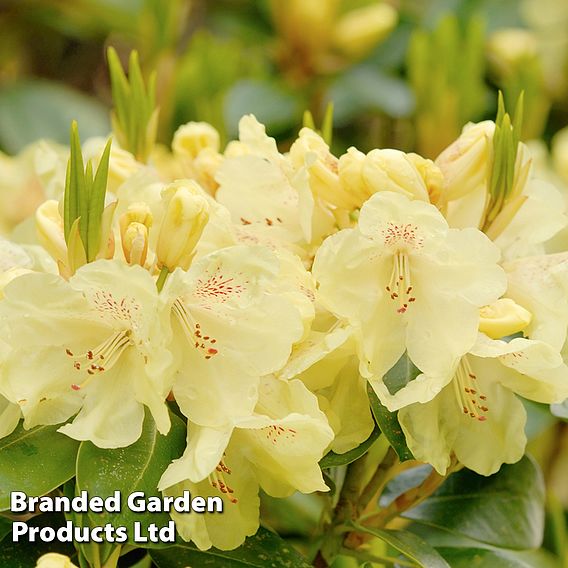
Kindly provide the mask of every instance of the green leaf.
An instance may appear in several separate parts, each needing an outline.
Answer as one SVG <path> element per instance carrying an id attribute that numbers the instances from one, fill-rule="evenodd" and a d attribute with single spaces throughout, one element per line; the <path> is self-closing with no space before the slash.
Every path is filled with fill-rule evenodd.
<path id="1" fill-rule="evenodd" d="M 0 516 L 0 541 L 2 541 L 7 535 L 11 533 L 12 529 L 12 521 L 5 517 Z"/>
<path id="2" fill-rule="evenodd" d="M 72 219 L 68 220 L 69 229 L 77 218 L 80 218 L 79 227 L 79 232 L 86 253 L 87 251 L 88 211 L 90 184 L 92 180 L 92 164 L 88 163 L 85 171 L 80 140 L 76 121 L 73 121 L 71 126 L 70 145 L 70 185 L 69 189 L 70 207 L 70 212 L 77 214 Z"/>
<path id="3" fill-rule="evenodd" d="M 151 549 L 150 554 L 155 564 L 160 568 L 185 568 L 189 566 L 204 568 L 309 568 L 310 564 L 293 548 L 277 535 L 261 527 L 255 535 L 246 539 L 245 543 L 237 549 L 230 551 L 221 551 L 213 548 L 205 551 L 201 551 L 192 545 L 188 544 L 162 549 Z"/>
<path id="4" fill-rule="evenodd" d="M 386 506 L 397 497 L 413 488 L 417 487 L 432 473 L 433 469 L 430 465 L 425 464 L 421 464 L 401 472 L 390 481 L 385 488 L 380 497 L 379 504 L 382 508 Z"/>
<path id="5" fill-rule="evenodd" d="M 51 542 L 41 542 L 36 533 L 36 542 L 30 543 L 26 535 L 21 536 L 19 542 L 12 542 L 12 537 L 7 537 L 1 542 L 0 551 L 0 566 L 7 568 L 31 568 L 35 566 L 39 557 L 50 552 L 55 552 L 71 557 L 73 562 L 76 562 L 76 553 L 72 543 L 62 543 L 55 540 Z M 65 520 L 62 514 L 49 513 L 37 516 L 27 521 L 27 524 L 34 527 L 51 527 L 56 530 L 60 527 L 64 526 Z"/>
<path id="6" fill-rule="evenodd" d="M 395 365 L 389 370 L 383 378 L 384 383 L 391 394 L 395 394 L 422 373 L 414 364 L 405 352 L 399 359 Z"/>
<path id="7" fill-rule="evenodd" d="M 0 439 L 0 511 L 8 510 L 10 506 L 10 491 L 23 491 L 30 496 L 41 496 L 47 494 L 73 477 L 75 473 L 75 463 L 79 442 L 57 432 L 59 425 L 49 426 L 39 426 L 26 431 L 21 424 L 10 435 Z"/>
<path id="8" fill-rule="evenodd" d="M 108 176 L 111 142 L 109 138 L 102 155 L 91 188 L 89 199 L 89 206 L 88 215 L 89 221 L 86 248 L 87 250 L 87 261 L 90 262 L 95 260 L 100 248 L 101 243 L 102 223 L 102 218 L 104 207 Z"/>
<path id="9" fill-rule="evenodd" d="M 78 120 L 82 137 L 105 136 L 110 130 L 107 108 L 96 100 L 62 85 L 42 80 L 26 80 L 0 88 L 0 146 L 10 153 L 17 153 L 25 146 L 41 138 L 49 139 L 62 144 L 68 144 L 68 125 L 73 120 Z"/>
<path id="10" fill-rule="evenodd" d="M 399 530 L 384 530 L 366 527 L 357 524 L 353 524 L 355 530 L 373 535 L 382 540 L 400 552 L 413 561 L 419 566 L 425 568 L 450 568 L 450 566 L 437 551 L 419 537 L 411 532 Z"/>
<path id="11" fill-rule="evenodd" d="M 406 512 L 403 516 L 420 523 L 502 548 L 518 549 L 537 548 L 542 542 L 544 523 L 544 508 L 545 490 L 541 473 L 534 461 L 525 456 L 521 461 L 512 465 L 504 465 L 498 473 L 490 477 L 481 476 L 467 470 L 463 470 L 450 476 L 435 494 L 418 506 Z"/>
<path id="12" fill-rule="evenodd" d="M 138 441 L 128 447 L 116 449 L 102 449 L 89 442 L 82 442 L 77 457 L 77 491 L 86 490 L 90 496 L 99 496 L 105 498 L 113 495 L 116 490 L 120 491 L 122 496 L 121 511 L 117 513 L 104 512 L 99 514 L 89 513 L 90 521 L 97 526 L 109 523 L 115 526 L 127 526 L 129 538 L 133 536 L 133 524 L 140 521 L 143 535 L 151 522 L 160 527 L 167 525 L 170 519 L 168 512 L 156 513 L 135 513 L 128 508 L 126 501 L 128 495 L 135 491 L 143 491 L 146 497 L 160 497 L 157 487 L 159 479 L 172 460 L 179 458 L 185 449 L 186 441 L 186 426 L 177 416 L 170 414 L 172 425 L 168 434 L 164 436 L 159 433 L 152 417 L 147 411 L 141 436 Z M 148 546 L 155 546 L 155 543 L 147 543 Z"/>
<path id="13" fill-rule="evenodd" d="M 81 542 L 76 542 L 75 545 L 79 553 L 79 558 L 84 560 L 84 564 L 88 567 L 97 565 L 97 563 L 105 562 L 121 545 L 107 542 L 103 540 L 102 544 L 93 541 Z M 90 522 L 87 513 L 71 511 L 64 513 L 65 519 L 71 522 L 74 527 L 93 529 L 98 524 Z M 67 498 L 72 499 L 78 495 L 75 479 L 72 479 L 60 488 L 61 493 Z"/>
<path id="14" fill-rule="evenodd" d="M 536 551 L 525 551 L 521 552 L 515 551 L 478 548 L 439 548 L 438 551 L 453 568 L 558 568 L 558 564 L 552 555 L 542 550 Z"/>
<path id="15" fill-rule="evenodd" d="M 155 141 L 155 128 L 149 126 L 155 118 L 155 75 L 151 74 L 146 88 L 137 52 L 132 50 L 129 59 L 128 80 L 118 56 L 113 47 L 109 47 L 107 54 L 114 107 L 112 124 L 119 143 L 136 157 L 138 161 L 146 162 Z"/>
<path id="16" fill-rule="evenodd" d="M 338 454 L 332 451 L 328 452 L 320 461 L 319 464 L 322 469 L 326 469 L 339 466 L 346 465 L 354 461 L 366 453 L 378 438 L 381 432 L 379 428 L 375 427 L 368 438 L 357 447 L 349 451 L 342 454 Z"/>
<path id="17" fill-rule="evenodd" d="M 327 106 L 322 124 L 321 135 L 324 140 L 328 146 L 332 146 L 333 132 L 333 121 L 334 107 L 333 102 L 329 102 Z"/>
<path id="18" fill-rule="evenodd" d="M 398 421 L 398 412 L 391 412 L 384 406 L 380 402 L 371 385 L 367 384 L 367 391 L 373 415 L 380 429 L 396 452 L 401 462 L 415 459 L 406 444 L 406 439 Z"/>

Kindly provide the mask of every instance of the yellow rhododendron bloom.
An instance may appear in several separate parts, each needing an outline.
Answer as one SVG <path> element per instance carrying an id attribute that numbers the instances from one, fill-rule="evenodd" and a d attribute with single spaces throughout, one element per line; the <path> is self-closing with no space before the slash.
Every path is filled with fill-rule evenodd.
<path id="1" fill-rule="evenodd" d="M 173 387 L 175 397 L 182 411 L 191 421 L 204 426 L 222 427 L 236 418 L 249 415 L 257 404 L 259 379 L 283 367 L 289 356 L 293 344 L 301 339 L 304 333 L 302 316 L 293 299 L 272 291 L 280 270 L 278 258 L 267 249 L 239 245 L 211 253 L 194 262 L 188 271 L 177 270 L 169 278 L 162 292 L 171 307 L 174 334 L 172 348 L 179 361 L 178 376 Z"/>
<path id="2" fill-rule="evenodd" d="M 267 376 L 260 384 L 258 402 L 253 412 L 220 429 L 206 428 L 188 423 L 188 446 L 183 456 L 171 464 L 160 480 L 159 489 L 165 490 L 166 495 L 178 495 L 187 489 L 193 495 L 222 497 L 224 513 L 203 515 L 171 513 L 178 531 L 185 540 L 192 540 L 201 550 L 214 546 L 223 550 L 233 549 L 242 544 L 246 537 L 255 534 L 259 526 L 259 487 L 273 497 L 288 497 L 297 490 L 303 493 L 327 491 L 318 462 L 334 436 L 323 413 L 319 410 L 316 397 L 298 380 L 284 382 Z"/>
<path id="3" fill-rule="evenodd" d="M 561 402 L 568 397 L 568 370 L 559 353 L 544 342 L 518 338 L 509 342 L 492 340 L 480 333 L 477 342 L 468 354 L 461 358 L 452 381 L 430 402 L 406 406 L 399 411 L 398 418 L 406 437 L 408 446 L 417 459 L 430 463 L 439 473 L 444 474 L 450 463 L 450 455 L 454 453 L 459 461 L 467 467 L 483 475 L 490 475 L 498 471 L 503 463 L 515 463 L 523 456 L 526 444 L 525 432 L 526 412 L 521 402 L 514 394 L 543 403 Z"/>
<path id="4" fill-rule="evenodd" d="M 48 553 L 41 556 L 37 561 L 36 568 L 78 568 L 67 556 L 57 553 Z"/>
<path id="5" fill-rule="evenodd" d="M 58 276 L 49 274 L 28 274 L 13 280 L 4 290 L 5 298 L 0 304 L 1 335 L 9 346 L 0 377 L 0 391 L 21 408 L 26 429 L 42 424 L 60 424 L 76 414 L 72 422 L 61 427 L 60 431 L 77 440 L 89 440 L 100 447 L 113 448 L 129 445 L 136 441 L 141 433 L 145 405 L 149 408 L 160 432 L 167 433 L 171 425 L 165 399 L 170 391 L 173 380 L 172 356 L 168 350 L 171 334 L 168 312 L 159 301 L 155 281 L 146 270 L 117 261 L 100 260 L 82 267 L 67 281 Z"/>
<path id="6" fill-rule="evenodd" d="M 300 160 L 295 167 L 289 158 L 279 153 L 275 140 L 266 135 L 265 128 L 252 115 L 242 117 L 239 126 L 239 151 L 225 159 L 217 173 L 216 179 L 219 185 L 215 198 L 230 211 L 233 223 L 241 226 L 241 231 L 262 243 L 267 242 L 274 246 L 289 249 L 305 257 L 322 238 L 334 231 L 335 219 L 331 211 L 312 195 L 309 169 L 318 154 L 311 152 L 306 152 L 304 163 Z M 315 184 L 325 172 L 319 165 L 313 172 Z"/>
<path id="7" fill-rule="evenodd" d="M 308 388 L 317 395 L 320 407 L 325 413 L 334 432 L 335 436 L 330 449 L 337 453 L 344 453 L 356 447 L 367 439 L 373 430 L 374 422 L 369 405 L 366 380 L 359 374 L 358 363 L 352 330 L 337 327 L 329 332 L 313 331 L 308 338 L 295 348 L 286 367 L 277 375 L 281 378 L 288 379 L 296 377 L 303 381 Z"/>
<path id="8" fill-rule="evenodd" d="M 498 265 L 499 251 L 482 232 L 474 229 L 455 230 L 449 228 L 446 221 L 433 205 L 392 192 L 380 192 L 371 197 L 361 209 L 358 225 L 355 229 L 346 229 L 328 238 L 319 249 L 312 269 L 319 284 L 319 301 L 334 314 L 354 327 L 360 344 L 361 373 L 368 378 L 383 403 L 392 411 L 412 402 L 431 400 L 453 376 L 457 360 L 471 348 L 477 335 L 480 308 L 498 299 L 507 287 L 505 273 Z M 405 352 L 423 373 L 395 394 L 391 394 L 381 379 Z"/>

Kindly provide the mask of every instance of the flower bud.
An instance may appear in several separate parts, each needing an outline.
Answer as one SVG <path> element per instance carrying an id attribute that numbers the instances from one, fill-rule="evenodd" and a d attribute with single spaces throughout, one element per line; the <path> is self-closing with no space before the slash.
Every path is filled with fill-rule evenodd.
<path id="1" fill-rule="evenodd" d="M 36 564 L 36 568 L 79 568 L 71 562 L 70 558 L 64 555 L 56 553 L 48 553 L 43 555 L 38 559 Z"/>
<path id="2" fill-rule="evenodd" d="M 159 235 L 156 252 L 158 261 L 158 268 L 166 268 L 171 272 L 177 267 L 187 270 L 194 255 L 196 246 L 209 219 L 209 204 L 202 191 L 194 181 L 176 181 L 162 192 L 166 202 L 166 208 Z"/>
<path id="3" fill-rule="evenodd" d="M 223 155 L 210 148 L 206 148 L 197 156 L 192 165 L 195 177 L 201 186 L 209 191 L 210 194 L 214 195 L 219 185 L 215 179 L 216 174 L 224 159 Z"/>
<path id="4" fill-rule="evenodd" d="M 272 0 L 271 4 L 273 16 L 278 31 L 288 45 L 310 53 L 324 52 L 329 43 L 331 30 L 336 17 L 338 0 Z"/>
<path id="5" fill-rule="evenodd" d="M 442 172 L 444 179 L 444 201 L 451 201 L 469 194 L 482 186 L 486 186 L 489 173 L 492 151 L 492 143 L 495 126 L 494 121 L 485 121 L 478 123 L 468 123 L 463 129 L 459 138 L 449 146 L 436 158 L 435 162 Z"/>
<path id="6" fill-rule="evenodd" d="M 428 192 L 431 203 L 436 204 L 440 203 L 444 185 L 444 177 L 439 167 L 431 160 L 414 153 L 410 153 L 405 155 L 409 161 L 417 169 L 425 184 Z"/>
<path id="7" fill-rule="evenodd" d="M 144 266 L 147 257 L 148 245 L 148 229 L 144 224 L 136 222 L 131 222 L 127 227 L 125 231 L 121 234 L 123 251 L 126 261 L 131 265 L 137 264 L 141 266 Z"/>
<path id="8" fill-rule="evenodd" d="M 502 28 L 493 33 L 490 37 L 487 44 L 487 53 L 489 61 L 497 73 L 502 76 L 506 76 L 511 74 L 527 61 L 538 57 L 538 42 L 534 33 L 529 30 L 520 28 Z"/>
<path id="9" fill-rule="evenodd" d="M 372 195 L 363 178 L 362 171 L 366 156 L 365 154 L 354 147 L 350 147 L 339 159 L 338 173 L 341 185 L 360 205 Z"/>
<path id="10" fill-rule="evenodd" d="M 355 59 L 363 56 L 388 35 L 396 25 L 398 17 L 396 12 L 390 5 L 383 3 L 376 3 L 350 11 L 341 18 L 337 23 L 334 31 L 333 40 L 335 46 L 348 56 Z"/>
<path id="11" fill-rule="evenodd" d="M 512 335 L 523 330 L 530 324 L 532 317 L 530 312 L 509 298 L 501 298 L 492 304 L 480 308 L 480 316 L 479 331 L 493 339 L 497 339 Z"/>
<path id="12" fill-rule="evenodd" d="M 428 189 L 420 173 L 405 153 L 397 150 L 390 149 L 376 150 L 372 151 L 367 155 L 362 168 L 362 177 L 371 194 L 381 191 L 391 191 L 402 194 L 411 199 L 417 199 L 425 201 L 429 201 Z"/>
<path id="13" fill-rule="evenodd" d="M 150 208 L 146 203 L 140 202 L 130 204 L 126 212 L 122 214 L 119 220 L 121 235 L 125 232 L 128 226 L 132 223 L 138 223 L 144 225 L 148 229 L 152 226 L 153 218 Z"/>
<path id="14" fill-rule="evenodd" d="M 67 246 L 65 241 L 63 223 L 59 210 L 59 203 L 55 200 L 47 200 L 36 209 L 35 220 L 36 230 L 39 242 L 43 247 L 52 257 L 55 261 L 65 262 L 67 258 Z"/>
<path id="15" fill-rule="evenodd" d="M 305 127 L 300 131 L 299 136 L 290 149 L 289 156 L 293 166 L 297 169 L 308 165 L 310 187 L 313 193 L 325 201 L 337 207 L 348 209 L 354 205 L 349 199 L 349 195 L 342 189 L 338 175 L 339 160 L 330 153 L 329 148 L 322 137 L 309 128 Z"/>
<path id="16" fill-rule="evenodd" d="M 175 133 L 173 138 L 172 147 L 174 154 L 193 161 L 199 154 L 202 150 L 210 149 L 218 153 L 220 146 L 220 136 L 216 129 L 209 124 L 204 122 L 190 122 L 179 127 Z"/>

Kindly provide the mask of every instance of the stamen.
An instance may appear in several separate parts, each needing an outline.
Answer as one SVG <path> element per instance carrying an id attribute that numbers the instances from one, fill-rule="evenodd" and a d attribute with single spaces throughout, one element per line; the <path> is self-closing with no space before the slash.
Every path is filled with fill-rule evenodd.
<path id="1" fill-rule="evenodd" d="M 115 333 L 109 337 L 94 349 L 85 351 L 87 352 L 75 356 L 70 349 L 65 349 L 65 352 L 68 357 L 73 358 L 73 369 L 80 373 L 87 374 L 85 380 L 80 383 L 72 383 L 71 388 L 76 391 L 80 390 L 89 384 L 92 379 L 97 375 L 112 368 L 126 348 L 131 344 L 131 330 L 123 330 Z"/>
<path id="2" fill-rule="evenodd" d="M 396 313 L 403 314 L 408 310 L 409 304 L 415 302 L 416 298 L 412 294 L 413 288 L 411 280 L 410 262 L 407 253 L 402 251 L 397 251 L 393 258 L 393 267 L 389 283 L 385 288 L 391 299 L 395 302 L 398 307 Z"/>
<path id="3" fill-rule="evenodd" d="M 173 302 L 172 311 L 179 322 L 190 345 L 201 352 L 207 361 L 219 353 L 218 349 L 212 346 L 217 342 L 216 338 L 210 336 L 210 334 L 204 335 L 200 323 L 194 322 L 192 316 L 179 297 Z"/>
<path id="4" fill-rule="evenodd" d="M 486 421 L 489 408 L 485 403 L 487 396 L 481 393 L 478 395 L 478 387 L 475 383 L 477 376 L 473 373 L 466 355 L 460 361 L 455 375 L 452 382 L 457 401 L 463 412 L 463 414 L 468 416 L 481 422 Z M 472 388 L 475 384 L 476 388 Z"/>
<path id="5" fill-rule="evenodd" d="M 228 498 L 231 503 L 236 504 L 238 503 L 238 499 L 233 495 L 234 491 L 228 484 L 225 477 L 231 475 L 231 470 L 224 464 L 223 460 L 221 460 L 214 471 L 208 476 L 211 486 L 217 489 Z"/>

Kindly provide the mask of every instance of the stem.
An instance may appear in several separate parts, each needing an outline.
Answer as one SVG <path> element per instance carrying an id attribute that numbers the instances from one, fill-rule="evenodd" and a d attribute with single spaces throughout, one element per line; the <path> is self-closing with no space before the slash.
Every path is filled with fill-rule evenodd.
<path id="1" fill-rule="evenodd" d="M 409 490 L 398 497 L 378 513 L 369 517 L 362 522 L 363 525 L 371 527 L 380 528 L 384 527 L 390 520 L 401 515 L 405 511 L 416 506 L 427 498 L 438 489 L 438 488 L 445 480 L 451 471 L 443 476 L 437 473 L 434 469 L 430 474 L 420 485 Z"/>
<path id="2" fill-rule="evenodd" d="M 158 278 L 156 284 L 158 292 L 161 292 L 164 286 L 166 280 L 169 274 L 169 270 L 165 265 L 161 270 Z"/>
<path id="3" fill-rule="evenodd" d="M 365 474 L 365 464 L 368 454 L 366 454 L 349 465 L 347 471 L 337 504 L 334 510 L 332 526 L 327 527 L 325 538 L 313 562 L 313 566 L 317 568 L 328 568 L 329 564 L 326 558 L 334 558 L 339 552 L 343 535 L 336 530 L 336 526 L 344 522 L 353 520 L 356 516 L 356 507 L 360 492 L 361 480 Z"/>
<path id="4" fill-rule="evenodd" d="M 369 504 L 373 505 L 383 491 L 384 487 L 392 475 L 392 468 L 398 463 L 398 457 L 391 445 L 388 450 L 383 460 L 379 465 L 373 476 L 361 494 L 358 502 L 357 511 L 357 517 L 366 509 Z"/>

